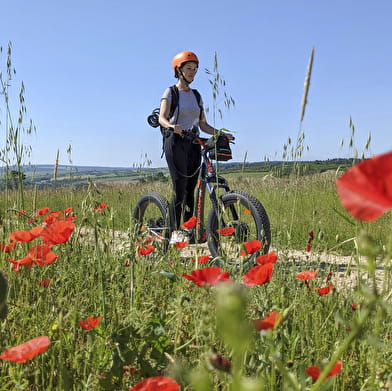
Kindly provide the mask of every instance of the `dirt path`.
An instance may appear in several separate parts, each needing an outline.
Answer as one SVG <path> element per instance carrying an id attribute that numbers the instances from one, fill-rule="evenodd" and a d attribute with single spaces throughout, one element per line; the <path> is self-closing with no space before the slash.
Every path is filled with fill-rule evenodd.
<path id="1" fill-rule="evenodd" d="M 278 256 L 278 262 L 286 263 L 290 263 L 294 266 L 297 265 L 298 271 L 319 269 L 333 272 L 330 283 L 334 285 L 336 290 L 354 290 L 361 280 L 369 281 L 368 274 L 363 266 L 366 265 L 367 260 L 365 257 L 349 256 L 343 256 L 334 252 L 326 253 L 309 252 L 297 250 L 285 250 L 281 251 L 275 248 L 269 250 L 276 252 Z M 188 258 L 209 254 L 208 246 L 205 242 L 204 244 L 190 245 L 180 251 L 181 257 Z M 377 268 L 376 275 L 377 285 L 381 288 L 384 277 L 384 265 L 379 264 Z M 125 232 L 116 231 L 113 236 L 114 242 L 121 246 L 127 239 Z M 392 284 L 391 273 L 389 269 L 386 269 L 387 275 L 389 286 Z M 88 232 L 92 237 L 90 230 L 81 229 L 82 232 Z"/>
<path id="2" fill-rule="evenodd" d="M 271 247 L 270 251 L 276 252 L 278 256 L 278 262 L 286 262 L 298 265 L 298 271 L 307 270 L 307 264 L 310 270 L 320 269 L 332 272 L 332 277 L 330 283 L 334 285 L 337 290 L 354 290 L 362 279 L 369 282 L 368 274 L 364 267 L 367 261 L 366 257 L 349 256 L 345 256 L 335 253 L 323 253 L 309 252 L 297 250 L 288 250 L 280 251 Z M 192 257 L 209 254 L 207 244 L 201 245 L 191 245 L 181 251 L 181 255 L 185 257 Z M 378 286 L 381 287 L 384 277 L 384 268 L 381 264 L 377 266 L 376 277 Z M 389 270 L 387 270 L 388 276 L 388 281 L 391 282 L 391 275 Z"/>

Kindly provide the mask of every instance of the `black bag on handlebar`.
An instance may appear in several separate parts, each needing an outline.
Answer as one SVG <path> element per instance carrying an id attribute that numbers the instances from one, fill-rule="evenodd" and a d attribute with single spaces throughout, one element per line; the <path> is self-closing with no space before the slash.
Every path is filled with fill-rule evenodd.
<path id="1" fill-rule="evenodd" d="M 214 160 L 221 161 L 227 161 L 232 159 L 232 153 L 229 139 L 224 135 L 219 135 L 217 140 L 215 144 L 214 136 L 208 139 L 205 144 L 209 153 L 209 157 Z"/>

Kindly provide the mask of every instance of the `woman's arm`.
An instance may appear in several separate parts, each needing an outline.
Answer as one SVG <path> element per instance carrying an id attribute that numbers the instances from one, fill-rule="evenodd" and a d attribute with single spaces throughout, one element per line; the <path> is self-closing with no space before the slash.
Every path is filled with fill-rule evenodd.
<path id="1" fill-rule="evenodd" d="M 204 110 L 202 110 L 200 119 L 199 120 L 199 126 L 201 130 L 208 134 L 213 135 L 214 135 L 220 131 L 216 129 L 215 128 L 208 124 L 205 115 Z M 222 134 L 225 134 L 230 141 L 231 139 L 232 141 L 233 137 L 230 133 L 223 133 L 222 131 Z"/>
<path id="2" fill-rule="evenodd" d="M 168 119 L 169 115 L 170 107 L 167 99 L 161 99 L 160 109 L 159 120 L 159 124 L 164 128 L 172 128 L 174 133 L 176 133 L 180 135 L 182 135 L 182 129 L 180 125 L 176 124 L 171 124 Z"/>

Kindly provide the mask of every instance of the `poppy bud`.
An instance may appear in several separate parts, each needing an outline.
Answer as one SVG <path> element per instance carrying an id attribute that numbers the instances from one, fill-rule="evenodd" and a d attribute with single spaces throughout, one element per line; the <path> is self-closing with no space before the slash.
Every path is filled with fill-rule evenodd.
<path id="1" fill-rule="evenodd" d="M 225 359 L 220 355 L 216 353 L 213 353 L 209 358 L 209 360 L 211 364 L 215 369 L 225 372 L 230 373 L 231 369 L 231 363 L 230 361 Z"/>

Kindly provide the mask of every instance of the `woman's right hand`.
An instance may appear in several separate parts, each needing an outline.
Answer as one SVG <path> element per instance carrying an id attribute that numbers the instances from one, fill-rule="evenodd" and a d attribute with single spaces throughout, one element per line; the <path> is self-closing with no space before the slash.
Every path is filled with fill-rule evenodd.
<path id="1" fill-rule="evenodd" d="M 181 136 L 183 135 L 182 129 L 181 125 L 175 124 L 177 125 L 173 125 L 173 133 L 177 134 Z"/>

